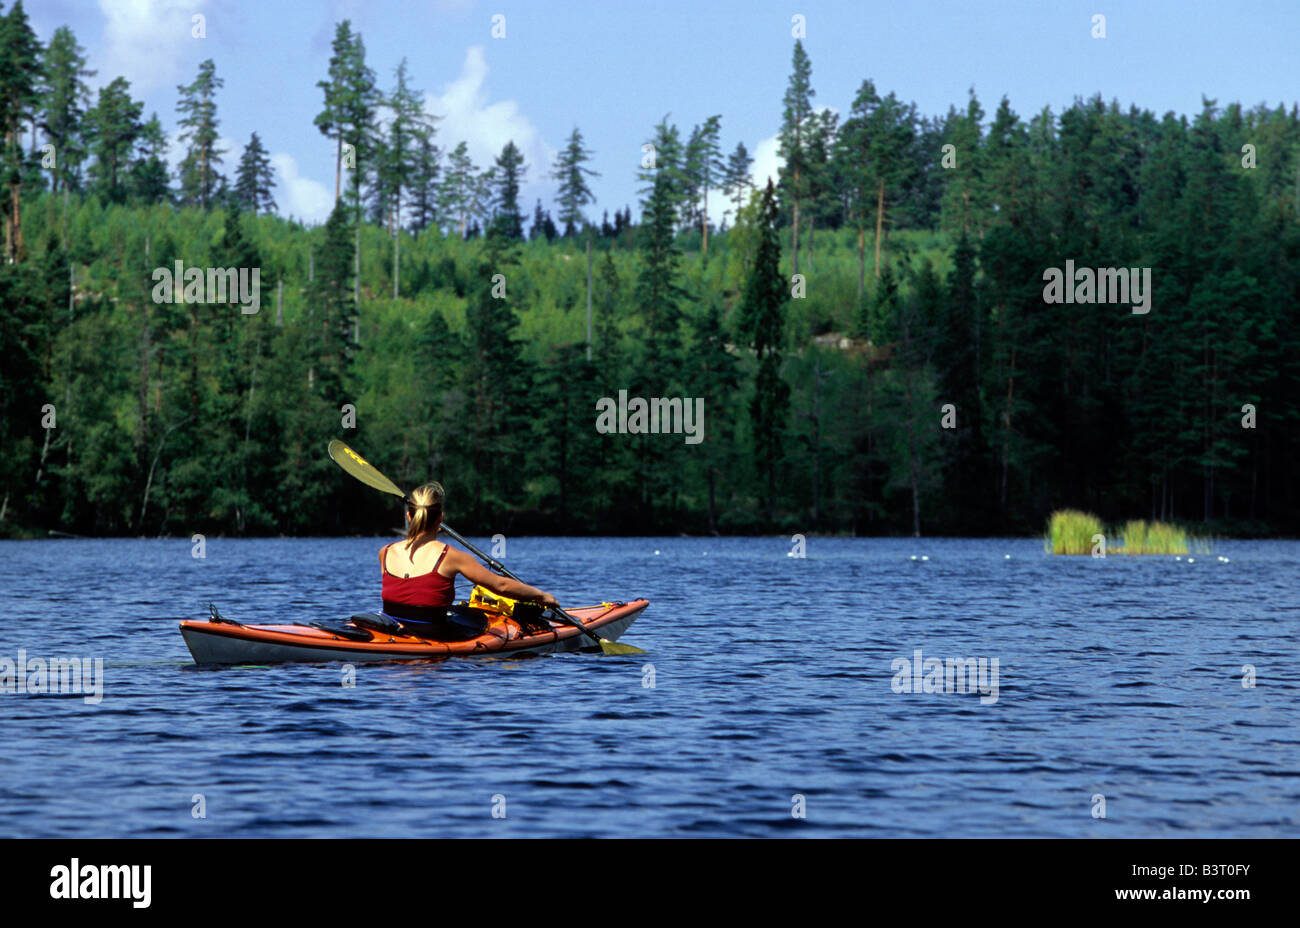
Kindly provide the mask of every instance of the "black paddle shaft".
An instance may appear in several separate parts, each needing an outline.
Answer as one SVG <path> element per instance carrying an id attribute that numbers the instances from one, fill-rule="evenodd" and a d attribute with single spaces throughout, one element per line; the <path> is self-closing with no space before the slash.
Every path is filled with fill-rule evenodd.
<path id="1" fill-rule="evenodd" d="M 521 583 L 524 582 L 499 561 L 485 554 L 461 535 L 445 523 L 441 523 L 440 530 L 465 547 L 487 564 L 491 568 L 509 578 Z M 550 607 L 554 613 L 581 631 L 594 641 L 600 643 L 601 639 L 593 632 L 558 606 Z"/>

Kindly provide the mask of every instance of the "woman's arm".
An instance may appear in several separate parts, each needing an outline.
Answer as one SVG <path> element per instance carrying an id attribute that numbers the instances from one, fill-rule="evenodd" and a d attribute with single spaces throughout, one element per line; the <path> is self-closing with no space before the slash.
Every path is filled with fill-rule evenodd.
<path id="1" fill-rule="evenodd" d="M 557 605 L 555 597 L 539 589 L 507 577 L 495 573 L 489 570 L 467 553 L 448 547 L 444 561 L 457 572 L 476 584 L 483 586 L 503 596 L 529 601 L 537 601 L 549 606 Z"/>

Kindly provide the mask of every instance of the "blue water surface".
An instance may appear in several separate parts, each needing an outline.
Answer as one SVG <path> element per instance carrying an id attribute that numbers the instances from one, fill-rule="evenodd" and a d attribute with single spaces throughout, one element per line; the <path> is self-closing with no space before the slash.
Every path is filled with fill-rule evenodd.
<path id="1" fill-rule="evenodd" d="M 635 657 L 572 655 L 356 665 L 355 686 L 347 687 L 342 663 L 210 670 L 193 666 L 175 623 L 205 616 L 208 601 L 245 622 L 311 621 L 378 607 L 378 539 L 208 539 L 204 559 L 194 559 L 188 539 L 0 542 L 0 658 L 85 656 L 105 661 L 102 703 L 74 694 L 0 693 L 0 836 L 1274 836 L 1295 834 L 1300 818 L 1299 662 L 1300 542 L 1223 542 L 1194 558 L 1047 557 L 1036 539 L 813 539 L 797 559 L 787 538 L 508 538 L 506 564 L 571 606 L 645 596 L 652 604 L 623 638 L 649 652 Z M 998 693 L 897 692 L 895 662 L 919 650 L 928 658 L 998 658 Z"/>

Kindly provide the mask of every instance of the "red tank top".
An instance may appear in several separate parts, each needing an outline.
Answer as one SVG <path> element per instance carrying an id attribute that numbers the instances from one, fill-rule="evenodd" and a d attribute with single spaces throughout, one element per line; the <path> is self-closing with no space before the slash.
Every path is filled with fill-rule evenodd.
<path id="1" fill-rule="evenodd" d="M 440 575 L 438 569 L 447 551 L 445 545 L 431 573 L 409 577 L 399 577 L 389 572 L 385 566 L 389 545 L 383 548 L 382 587 L 383 602 L 422 607 L 444 607 L 453 604 L 455 589 L 454 580 Z"/>

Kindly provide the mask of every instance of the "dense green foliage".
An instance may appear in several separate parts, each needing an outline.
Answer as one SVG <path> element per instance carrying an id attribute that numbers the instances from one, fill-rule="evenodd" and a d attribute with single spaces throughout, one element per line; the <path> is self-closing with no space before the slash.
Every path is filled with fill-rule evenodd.
<path id="1" fill-rule="evenodd" d="M 267 153 L 255 133 L 227 185 L 215 147 L 220 80 L 209 61 L 181 96 L 188 152 L 179 177 L 167 177 L 161 130 L 119 78 L 90 100 L 75 37 L 61 29 L 42 47 L 16 5 L 0 20 L 6 262 L 0 273 L 0 532 L 290 533 L 382 531 L 401 517 L 329 463 L 325 443 L 342 436 L 402 485 L 441 479 L 451 523 L 472 532 L 1037 532 L 1053 509 L 1076 505 L 1114 521 L 1136 516 L 1201 523 L 1208 531 L 1300 531 L 1300 493 L 1289 476 L 1300 447 L 1300 119 L 1296 109 L 1205 105 L 1192 119 L 1088 100 L 1023 121 L 1004 99 L 989 124 L 977 99 L 932 120 L 864 81 L 844 121 L 812 107 L 812 64 L 797 44 L 791 89 L 774 106 L 786 166 L 773 190 L 749 192 L 743 143 L 723 162 L 717 116 L 683 136 L 666 118 L 651 131 L 656 163 L 642 170 L 644 202 L 595 227 L 582 211 L 595 196 L 577 128 L 556 165 L 561 231 L 539 202 L 525 240 L 518 184 L 530 169 L 513 143 L 484 171 L 457 145 L 435 146 L 436 132 L 400 68 L 391 97 L 376 91 L 359 35 L 341 23 L 314 124 L 337 145 L 339 202 L 325 225 L 309 228 L 276 216 Z M 704 436 L 597 433 L 596 401 L 623 391 L 642 397 L 704 398 Z M 1080 268 L 1151 268 L 1153 297 L 1145 315 L 1125 303 L 1045 303 L 1044 272 L 1070 261 Z M 234 302 L 159 302 L 156 271 L 184 268 L 260 268 L 260 310 L 247 314 Z M 704 204 L 715 186 L 734 201 L 721 225 Z M 55 146 L 57 163 L 44 166 L 24 130 Z M 592 343 L 587 347 L 587 243 L 592 243 Z"/>

